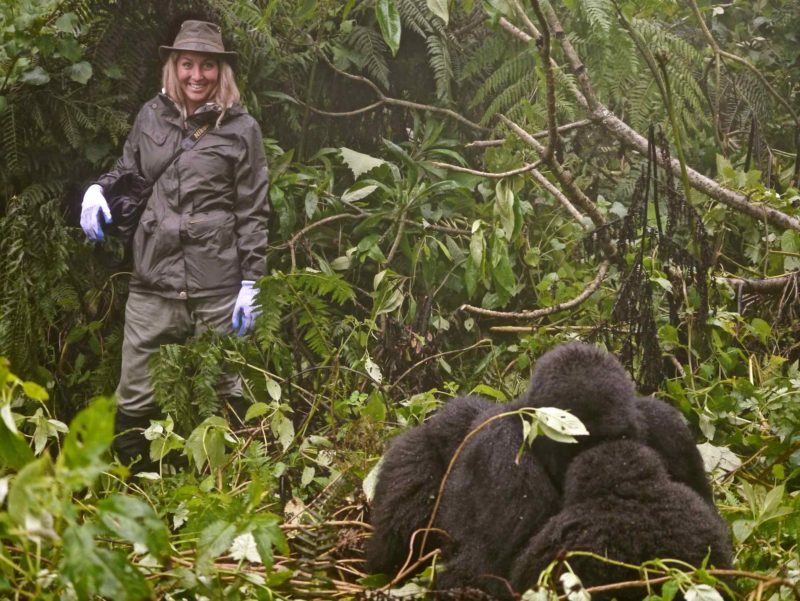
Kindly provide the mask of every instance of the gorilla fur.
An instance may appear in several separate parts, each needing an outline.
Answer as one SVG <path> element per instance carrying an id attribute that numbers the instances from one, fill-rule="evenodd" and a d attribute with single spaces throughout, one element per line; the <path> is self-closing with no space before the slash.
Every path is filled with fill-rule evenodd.
<path id="1" fill-rule="evenodd" d="M 465 445 L 446 485 L 436 525 L 448 533 L 442 553 L 445 570 L 437 577 L 437 588 L 471 586 L 484 589 L 498 597 L 508 597 L 507 577 L 513 560 L 530 539 L 560 507 L 560 491 L 564 472 L 575 453 L 600 441 L 625 437 L 644 437 L 644 426 L 637 408 L 635 387 L 625 371 L 614 357 L 595 347 L 580 343 L 569 343 L 557 347 L 542 356 L 536 364 L 528 393 L 500 410 L 510 412 L 522 409 L 549 406 L 569 411 L 583 422 L 590 434 L 574 444 L 559 443 L 543 436 L 538 437 L 530 449 L 524 449 L 522 423 L 518 414 L 499 418 L 486 426 Z M 471 430 L 492 415 L 483 414 L 478 416 Z"/>
<path id="2" fill-rule="evenodd" d="M 597 347 L 577 342 L 571 342 L 556 347 L 544 355 L 536 364 L 529 388 L 522 403 L 532 407 L 554 406 L 569 411 L 581 419 L 591 435 L 579 439 L 578 444 L 565 444 L 543 438 L 536 441 L 534 448 L 543 460 L 550 476 L 560 487 L 565 469 L 572 457 L 582 450 L 603 440 L 626 439 L 640 440 L 658 452 L 672 478 L 691 487 L 713 506 L 712 491 L 705 472 L 702 459 L 689 429 L 679 411 L 664 401 L 651 397 L 641 397 L 636 393 L 634 384 L 623 367 L 614 356 Z"/>
<path id="3" fill-rule="evenodd" d="M 639 397 L 627 372 L 613 355 L 588 344 L 569 342 L 546 352 L 536 363 L 529 388 L 521 398 L 502 407 L 472 396 L 452 400 L 426 423 L 399 436 L 389 448 L 380 473 L 372 511 L 374 531 L 366 549 L 369 570 L 395 574 L 409 555 L 411 535 L 429 523 L 442 478 L 456 449 L 469 432 L 476 431 L 461 450 L 446 483 L 433 526 L 445 533 L 440 537 L 429 535 L 426 551 L 441 545 L 443 569 L 437 576 L 436 588 L 477 587 L 503 599 L 509 596 L 508 577 L 514 564 L 519 585 L 521 566 L 531 564 L 537 556 L 526 551 L 527 564 L 515 560 L 562 507 L 561 495 L 570 463 L 596 445 L 613 450 L 608 441 L 626 440 L 646 459 L 654 454 L 642 445 L 651 445 L 663 475 L 652 479 L 659 487 L 669 489 L 669 477 L 694 489 L 689 498 L 704 503 L 704 513 L 716 515 L 701 459 L 679 411 L 656 399 Z M 524 447 L 522 421 L 518 415 L 498 416 L 502 413 L 547 406 L 560 408 L 578 417 L 590 433 L 572 444 L 560 443 L 540 435 L 529 449 Z M 582 489 L 579 470 L 568 484 L 573 504 L 582 498 L 589 503 L 596 487 L 590 480 Z M 623 545 L 630 536 L 623 528 L 608 536 L 617 536 Z M 547 527 L 553 546 L 561 534 Z M 649 472 L 634 468 L 630 481 Z M 675 488 L 685 494 L 685 487 L 675 483 Z M 414 557 L 422 554 L 417 545 Z"/>
<path id="4" fill-rule="evenodd" d="M 673 558 L 699 567 L 709 552 L 709 565 L 719 568 L 730 567 L 733 553 L 726 526 L 715 510 L 695 491 L 682 483 L 671 481 L 659 453 L 636 441 L 618 440 L 600 444 L 582 452 L 573 461 L 566 473 L 563 506 L 531 540 L 512 567 L 510 580 L 517 590 L 523 591 L 535 585 L 541 571 L 567 551 L 587 551 L 619 561 L 636 565 L 655 558 Z M 637 571 L 584 556 L 575 556 L 567 560 L 586 588 L 640 578 Z M 639 600 L 645 596 L 643 589 L 619 589 L 606 594 L 593 594 L 592 599 Z"/>
<path id="5" fill-rule="evenodd" d="M 411 538 L 414 533 L 427 527 L 443 476 L 456 449 L 469 431 L 470 425 L 477 416 L 495 404 L 474 394 L 453 399 L 440 408 L 428 421 L 401 434 L 393 440 L 385 456 L 379 474 L 371 511 L 372 535 L 367 544 L 366 552 L 368 569 L 373 572 L 395 574 L 409 558 Z M 421 543 L 424 533 L 420 532 L 415 538 L 414 558 L 422 555 Z M 442 542 L 431 532 L 426 545 L 427 550 L 437 548 Z"/>
<path id="6" fill-rule="evenodd" d="M 482 589 L 499 598 L 508 597 L 507 576 L 511 562 L 520 549 L 560 506 L 559 495 L 536 454 L 523 447 L 524 442 L 520 416 L 502 416 L 488 423 L 465 444 L 448 479 L 435 525 L 446 532 L 442 554 L 444 570 L 437 574 L 436 589 L 445 589 L 468 586 Z M 502 412 L 503 408 L 478 415 L 471 429 Z"/>

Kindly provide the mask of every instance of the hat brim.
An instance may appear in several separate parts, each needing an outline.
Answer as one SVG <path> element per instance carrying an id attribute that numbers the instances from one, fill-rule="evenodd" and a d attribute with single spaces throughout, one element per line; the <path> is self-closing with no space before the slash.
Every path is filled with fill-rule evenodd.
<path id="1" fill-rule="evenodd" d="M 166 61 L 171 52 L 194 52 L 211 55 L 226 60 L 232 67 L 236 68 L 238 56 L 236 52 L 232 51 L 221 51 L 211 48 L 207 45 L 200 43 L 190 43 L 181 44 L 180 46 L 159 46 L 159 55 L 162 61 Z"/>

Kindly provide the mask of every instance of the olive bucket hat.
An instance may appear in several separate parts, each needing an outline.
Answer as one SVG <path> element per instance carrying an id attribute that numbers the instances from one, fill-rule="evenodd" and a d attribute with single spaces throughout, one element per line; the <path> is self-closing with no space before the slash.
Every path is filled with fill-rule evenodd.
<path id="1" fill-rule="evenodd" d="M 220 27 L 213 23 L 195 20 L 186 20 L 182 24 L 172 46 L 159 46 L 159 54 L 162 60 L 166 60 L 171 51 L 190 51 L 214 55 L 225 59 L 232 67 L 236 67 L 237 54 L 232 51 L 226 51 L 223 44 Z"/>

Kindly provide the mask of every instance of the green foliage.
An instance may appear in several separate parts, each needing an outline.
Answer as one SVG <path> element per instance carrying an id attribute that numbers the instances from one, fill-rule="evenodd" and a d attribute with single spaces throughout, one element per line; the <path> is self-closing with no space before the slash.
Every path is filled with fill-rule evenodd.
<path id="1" fill-rule="evenodd" d="M 714 476 L 718 501 L 735 537 L 738 568 L 766 578 L 765 598 L 792 599 L 788 578 L 797 569 L 795 532 L 799 529 L 798 301 L 791 285 L 773 299 L 744 293 L 716 276 L 772 277 L 795 273 L 800 263 L 800 238 L 693 195 L 684 203 L 660 170 L 653 178 L 661 195 L 639 205 L 646 165 L 593 124 L 562 135 L 559 158 L 616 231 L 635 212 L 631 234 L 602 286 L 577 309 L 529 320 L 474 315 L 464 305 L 513 312 L 552 307 L 580 295 L 597 274 L 589 233 L 526 173 L 497 180 L 443 168 L 441 163 L 492 171 L 507 171 L 540 158 L 496 125 L 501 112 L 533 132 L 547 127 L 544 76 L 535 44 L 515 41 L 499 26 L 499 16 L 521 22 L 506 2 L 238 0 L 182 0 L 170 2 L 5 2 L 0 11 L 0 349 L 20 378 L 0 363 L 0 529 L 2 594 L 33 598 L 313 598 L 354 593 L 363 538 L 361 486 L 391 435 L 418 424 L 448 397 L 473 391 L 503 401 L 521 394 L 537 357 L 559 341 L 580 337 L 620 350 L 634 337 L 633 325 L 611 317 L 635 265 L 639 300 L 648 299 L 660 393 L 680 408 L 697 433 Z M 113 163 L 135 110 L 158 88 L 157 48 L 186 14 L 217 20 L 240 57 L 238 74 L 245 104 L 265 130 L 271 177 L 270 275 L 257 282 L 262 310 L 253 339 L 200 339 L 163 347 L 152 368 L 156 397 L 168 416 L 146 430 L 160 472 L 128 481 L 107 452 L 113 436 L 113 401 L 105 397 L 117 380 L 126 274 L 111 272 L 98 261 L 76 227 L 76 210 L 85 184 Z M 574 0 L 554 5 L 603 103 L 636 129 L 681 124 L 689 162 L 760 203 L 796 216 L 794 123 L 756 74 L 731 60 L 717 66 L 687 7 L 676 3 Z M 790 102 L 797 79 L 795 34 L 800 18 L 789 2 L 736 1 L 703 13 L 720 47 L 748 59 Z M 377 101 L 372 88 L 333 72 L 324 57 L 340 70 L 373 80 L 387 96 L 449 108 L 494 130 L 481 133 L 421 110 L 389 104 L 345 118 L 316 115 L 311 108 L 348 113 Z M 248 406 L 244 428 L 230 428 L 213 385 L 222 368 L 243 374 Z M 704 569 L 686 576 L 664 561 L 649 567 L 672 578 L 649 599 L 706 598 L 714 582 Z M 670 122 L 655 79 L 620 16 L 665 63 L 677 120 Z M 555 71 L 558 125 L 587 116 L 572 94 L 576 79 L 561 67 Z M 706 235 L 712 259 L 708 270 L 690 275 L 674 249 L 698 258 Z M 526 432 L 559 434 L 559 422 L 536 418 L 526 420 Z M 477 137 L 509 138 L 481 152 L 469 143 Z M 757 588 L 756 579 L 738 583 L 740 597 Z M 639 374 L 645 358 L 633 351 L 630 369 Z M 522 334 L 493 331 L 512 322 Z M 190 467 L 176 470 L 170 463 L 186 457 Z"/>

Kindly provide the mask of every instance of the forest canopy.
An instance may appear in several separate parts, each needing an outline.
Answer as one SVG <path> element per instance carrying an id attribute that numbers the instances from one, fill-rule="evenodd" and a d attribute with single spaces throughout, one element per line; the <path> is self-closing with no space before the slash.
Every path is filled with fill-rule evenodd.
<path id="1" fill-rule="evenodd" d="M 713 586 L 732 586 L 734 599 L 800 599 L 800 274 L 800 6 L 796 0 L 559 0 L 6 0 L 0 6 L 0 445 L 0 594 L 18 599 L 171 599 L 382 598 L 423 593 L 430 583 L 430 569 L 405 584 L 366 574 L 362 560 L 375 467 L 390 438 L 418 424 L 454 395 L 473 393 L 504 403 L 524 392 L 537 357 L 560 342 L 577 339 L 600 345 L 620 357 L 643 394 L 655 394 L 680 409 L 695 434 L 736 547 L 736 573 L 684 572 L 664 558 L 641 573 L 655 583 L 649 599 L 720 599 Z M 183 345 L 164 345 L 152 366 L 157 401 L 168 417 L 145 432 L 162 473 L 131 479 L 109 455 L 129 272 L 110 259 L 114 250 L 89 243 L 78 226 L 81 196 L 93 179 L 113 167 L 138 108 L 160 89 L 159 45 L 170 43 L 185 18 L 216 21 L 239 58 L 236 74 L 245 106 L 262 128 L 270 175 L 269 275 L 257 282 L 262 311 L 251 338 L 202 336 Z M 234 429 L 222 418 L 213 383 L 223 364 L 243 374 L 249 407 L 245 429 Z M 189 467 L 175 470 L 164 457 L 185 456 Z"/>

